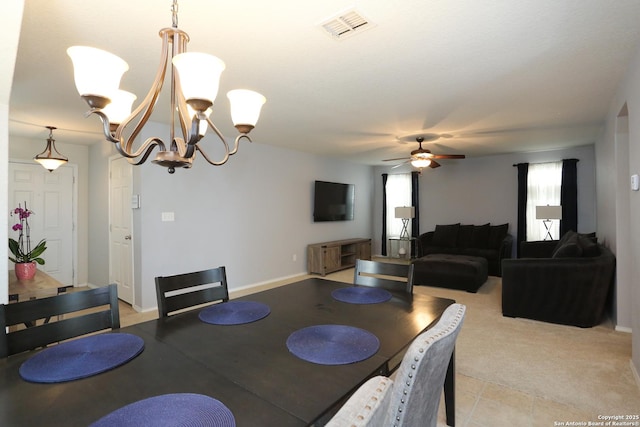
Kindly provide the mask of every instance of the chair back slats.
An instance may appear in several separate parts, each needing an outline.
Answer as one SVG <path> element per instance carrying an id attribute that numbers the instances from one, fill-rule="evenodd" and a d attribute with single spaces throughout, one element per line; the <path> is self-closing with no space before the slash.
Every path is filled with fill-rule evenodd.
<path id="1" fill-rule="evenodd" d="M 365 286 L 378 287 L 390 290 L 403 290 L 410 294 L 413 292 L 413 282 L 414 268 L 413 264 L 400 264 L 379 262 L 357 259 L 354 274 L 354 284 Z"/>
<path id="2" fill-rule="evenodd" d="M 120 327 L 117 287 L 114 283 L 108 286 L 54 296 L 46 298 L 30 300 L 0 306 L 0 357 L 4 357 L 57 342 L 106 329 L 116 329 Z M 21 329 L 7 333 L 5 328 L 25 324 L 27 329 Z M 50 318 L 69 314 L 70 317 L 49 322 Z"/>
<path id="3" fill-rule="evenodd" d="M 228 290 L 225 267 L 220 267 L 202 271 L 155 278 L 157 297 L 159 316 L 166 317 L 170 313 L 190 307 L 216 301 L 228 301 L 229 297 Z"/>
<path id="4" fill-rule="evenodd" d="M 110 310 L 103 311 L 56 321 L 44 324 L 42 326 L 32 327 L 13 332 L 8 344 L 8 350 L 9 354 L 15 354 L 56 342 L 62 341 L 101 330 L 111 328 L 111 315 Z M 33 343 L 39 343 L 34 346 Z"/>

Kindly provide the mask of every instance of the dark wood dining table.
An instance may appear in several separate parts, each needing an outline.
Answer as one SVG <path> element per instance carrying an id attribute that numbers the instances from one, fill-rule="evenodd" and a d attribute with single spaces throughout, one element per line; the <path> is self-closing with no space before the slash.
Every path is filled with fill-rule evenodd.
<path id="1" fill-rule="evenodd" d="M 393 293 L 392 300 L 377 304 L 349 304 L 332 299 L 331 291 L 348 285 L 316 277 L 235 299 L 267 304 L 271 311 L 267 317 L 252 323 L 228 326 L 206 324 L 198 318 L 198 309 L 122 328 L 118 332 L 132 333 L 145 339 L 145 349 L 137 358 L 115 369 L 89 378 L 58 384 L 32 384 L 19 378 L 18 369 L 34 352 L 19 354 L 0 361 L 0 425 L 15 426 L 55 425 L 76 426 L 86 425 L 123 406 L 148 397 L 169 393 L 200 393 L 218 399 L 233 412 L 238 426 L 291 426 L 322 425 L 363 382 L 378 374 L 387 375 L 400 364 L 403 353 L 417 335 L 434 325 L 453 300 L 416 294 Z M 321 365 L 305 361 L 293 355 L 286 346 L 287 337 L 299 329 L 320 324 L 336 324 L 352 326 L 368 330 L 378 337 L 380 344 L 379 352 L 364 361 L 346 365 Z M 454 426 L 453 357 L 445 384 L 445 402 L 447 406 L 447 423 Z"/>

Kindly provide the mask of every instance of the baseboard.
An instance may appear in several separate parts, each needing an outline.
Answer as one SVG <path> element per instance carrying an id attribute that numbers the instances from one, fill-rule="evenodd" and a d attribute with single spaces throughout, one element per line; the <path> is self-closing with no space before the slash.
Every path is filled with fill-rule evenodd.
<path id="1" fill-rule="evenodd" d="M 640 376 L 633 362 L 633 359 L 630 359 L 630 364 L 631 370 L 637 386 L 640 390 Z"/>
<path id="2" fill-rule="evenodd" d="M 229 289 L 230 298 L 236 298 L 254 293 L 263 290 L 265 290 L 281 286 L 302 278 L 307 275 L 307 271 L 291 275 L 251 284 L 236 288 Z"/>
<path id="3" fill-rule="evenodd" d="M 628 327 L 617 325 L 615 327 L 615 331 L 620 332 L 628 333 L 632 333 L 632 329 Z"/>

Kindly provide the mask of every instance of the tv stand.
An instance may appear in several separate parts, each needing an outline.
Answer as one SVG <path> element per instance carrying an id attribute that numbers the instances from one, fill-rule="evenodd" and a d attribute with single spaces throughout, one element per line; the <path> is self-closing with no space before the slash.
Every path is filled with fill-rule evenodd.
<path id="1" fill-rule="evenodd" d="M 354 267 L 357 259 L 371 260 L 371 239 L 356 238 L 352 239 L 341 240 L 312 244 L 308 245 L 307 252 L 307 262 L 309 274 L 319 274 L 323 276 L 329 273 Z"/>

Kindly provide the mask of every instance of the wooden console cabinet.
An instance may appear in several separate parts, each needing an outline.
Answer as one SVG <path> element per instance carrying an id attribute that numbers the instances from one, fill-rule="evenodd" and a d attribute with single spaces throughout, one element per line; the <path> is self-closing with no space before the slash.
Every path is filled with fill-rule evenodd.
<path id="1" fill-rule="evenodd" d="M 355 266 L 356 259 L 371 259 L 371 239 L 366 239 L 358 238 L 319 243 L 308 245 L 307 254 L 308 274 L 320 274 L 323 276 L 329 273 L 353 267 Z"/>

